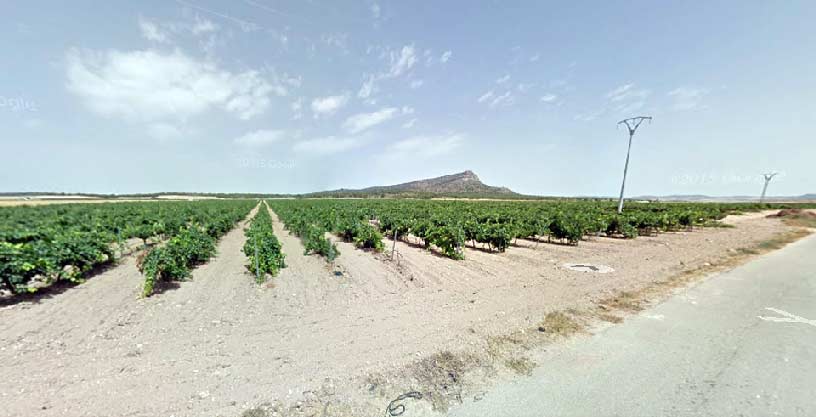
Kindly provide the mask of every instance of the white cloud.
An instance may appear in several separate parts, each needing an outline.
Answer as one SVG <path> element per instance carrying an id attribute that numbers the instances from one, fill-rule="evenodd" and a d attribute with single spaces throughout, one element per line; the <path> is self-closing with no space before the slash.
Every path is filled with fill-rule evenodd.
<path id="1" fill-rule="evenodd" d="M 404 115 L 409 115 L 414 113 L 415 111 L 415 109 L 411 107 L 407 106 L 403 106 L 401 109 L 401 113 Z"/>
<path id="2" fill-rule="evenodd" d="M 702 101 L 709 92 L 707 89 L 687 87 L 681 87 L 670 91 L 667 95 L 674 100 L 673 107 L 676 110 L 691 110 L 705 108 L 706 106 L 701 103 Z"/>
<path id="3" fill-rule="evenodd" d="M 447 63 L 449 59 L 450 59 L 452 55 L 452 51 L 450 50 L 448 50 L 441 55 L 440 60 L 441 63 Z"/>
<path id="4" fill-rule="evenodd" d="M 167 53 L 150 50 L 123 52 L 115 50 L 84 53 L 72 48 L 66 55 L 67 89 L 81 98 L 90 109 L 105 116 L 120 116 L 131 120 L 184 119 L 218 107 L 236 115 L 243 120 L 264 113 L 270 102 L 269 96 L 274 89 L 256 70 L 234 73 L 218 68 L 214 63 L 196 60 L 178 51 Z"/>
<path id="5" fill-rule="evenodd" d="M 285 132 L 281 130 L 263 130 L 263 129 L 247 133 L 234 139 L 233 142 L 237 145 L 249 147 L 263 147 L 281 140 L 284 136 Z"/>
<path id="6" fill-rule="evenodd" d="M 479 103 L 482 103 L 490 99 L 494 96 L 494 92 L 492 90 L 485 93 L 477 99 L 478 104 Z"/>
<path id="7" fill-rule="evenodd" d="M 636 88 L 634 84 L 630 83 L 618 87 L 605 95 L 611 102 L 616 102 L 633 99 L 644 99 L 652 93 L 649 90 Z"/>
<path id="8" fill-rule="evenodd" d="M 511 91 L 508 91 L 503 94 L 499 96 L 495 96 L 490 103 L 489 106 L 493 108 L 500 106 L 508 106 L 514 104 L 514 98 L 512 95 Z"/>
<path id="9" fill-rule="evenodd" d="M 302 83 L 302 77 L 298 76 L 290 75 L 286 72 L 280 73 L 273 67 L 266 64 L 263 73 L 268 79 L 273 92 L 277 95 L 282 97 L 288 95 L 291 90 L 299 88 Z"/>
<path id="10" fill-rule="evenodd" d="M 405 45 L 398 53 L 395 51 L 390 51 L 388 55 L 390 58 L 390 63 L 388 72 L 384 72 L 377 74 L 367 76 L 357 95 L 359 98 L 368 99 L 367 102 L 372 102 L 370 96 L 378 91 L 377 84 L 380 80 L 395 78 L 400 76 L 410 70 L 416 64 L 416 52 L 413 45 Z"/>
<path id="11" fill-rule="evenodd" d="M 493 90 L 491 90 L 479 97 L 477 100 L 478 103 L 488 103 L 489 108 L 494 108 L 500 106 L 508 106 L 513 104 L 514 98 L 511 91 L 508 91 L 501 95 L 495 94 Z"/>
<path id="12" fill-rule="evenodd" d="M 291 103 L 290 107 L 293 113 L 292 118 L 294 120 L 298 120 L 302 118 L 302 112 L 303 100 L 302 98 L 298 98 L 297 100 Z"/>
<path id="13" fill-rule="evenodd" d="M 388 75 L 391 77 L 398 77 L 412 68 L 416 62 L 416 53 L 413 45 L 405 45 L 399 53 L 391 52 L 390 57 L 391 63 Z"/>
<path id="14" fill-rule="evenodd" d="M 150 41 L 161 43 L 167 42 L 168 40 L 167 34 L 162 30 L 161 30 L 157 24 L 144 18 L 139 15 L 138 21 L 139 27 L 141 31 L 142 36 L 146 39 Z"/>
<path id="15" fill-rule="evenodd" d="M 574 120 L 585 121 L 592 121 L 602 116 L 609 117 L 624 115 L 628 116 L 637 111 L 645 107 L 647 98 L 652 94 L 650 90 L 638 88 L 632 83 L 628 83 L 620 86 L 608 92 L 605 96 L 607 100 L 600 108 L 592 111 L 588 111 L 574 116 Z"/>
<path id="16" fill-rule="evenodd" d="M 448 154 L 460 147 L 464 141 L 464 137 L 458 133 L 438 136 L 418 136 L 402 140 L 395 143 L 388 147 L 387 152 L 391 157 L 415 156 L 426 157 L 434 157 Z"/>
<path id="17" fill-rule="evenodd" d="M 381 9 L 379 5 L 376 2 L 371 4 L 370 10 L 373 18 L 375 19 L 379 19 L 381 15 Z"/>
<path id="18" fill-rule="evenodd" d="M 540 58 L 540 54 L 535 54 L 529 58 L 529 62 L 537 62 Z"/>
<path id="19" fill-rule="evenodd" d="M 558 98 L 558 96 L 554 94 L 550 93 L 543 95 L 540 99 L 540 101 L 547 103 L 551 103 L 555 102 Z"/>
<path id="20" fill-rule="evenodd" d="M 602 109 L 591 112 L 580 114 L 574 116 L 574 120 L 587 122 L 594 120 L 603 115 L 606 114 L 607 110 L 606 108 L 602 108 Z"/>
<path id="21" fill-rule="evenodd" d="M 347 118 L 342 127 L 351 134 L 355 134 L 372 127 L 387 121 L 394 117 L 398 110 L 399 109 L 393 108 L 384 108 L 378 111 L 369 113 L 360 113 Z"/>
<path id="22" fill-rule="evenodd" d="M 646 105 L 646 100 L 651 94 L 651 90 L 638 88 L 633 83 L 629 83 L 620 86 L 607 93 L 606 97 L 609 101 L 610 110 L 617 113 L 630 113 L 641 109 Z"/>
<path id="23" fill-rule="evenodd" d="M 184 21 L 160 22 L 151 21 L 141 16 L 138 17 L 138 23 L 142 36 L 147 40 L 160 43 L 168 43 L 170 40 L 170 35 L 192 35 L 194 36 L 211 35 L 208 43 L 213 45 L 216 41 L 212 36 L 216 32 L 219 30 L 219 26 L 210 20 L 196 15 L 194 22 Z"/>
<path id="24" fill-rule="evenodd" d="M 401 127 L 405 129 L 409 129 L 413 127 L 417 121 L 419 119 L 415 118 L 413 118 L 407 121 L 408 122 L 403 123 Z"/>
<path id="25" fill-rule="evenodd" d="M 203 19 L 197 16 L 196 15 L 196 20 L 191 29 L 192 34 L 197 35 L 205 34 L 217 31 L 219 27 L 211 21 L 205 18 Z"/>
<path id="26" fill-rule="evenodd" d="M 270 29 L 266 31 L 275 39 L 280 43 L 283 49 L 288 49 L 290 37 L 287 34 L 278 32 Z"/>
<path id="27" fill-rule="evenodd" d="M 346 54 L 349 52 L 347 45 L 348 34 L 344 33 L 336 33 L 334 34 L 324 35 L 320 38 L 325 44 L 337 50 L 341 53 Z"/>
<path id="28" fill-rule="evenodd" d="M 640 101 L 635 101 L 625 104 L 617 106 L 613 109 L 619 113 L 630 113 L 642 109 L 645 105 L 645 101 L 639 100 Z"/>
<path id="29" fill-rule="evenodd" d="M 410 84 L 410 88 L 412 89 L 416 89 L 421 87 L 424 83 L 424 81 L 422 80 L 413 80 Z"/>
<path id="30" fill-rule="evenodd" d="M 495 80 L 496 83 L 498 84 L 502 84 L 510 80 L 511 76 L 508 74 L 505 75 Z"/>
<path id="31" fill-rule="evenodd" d="M 329 137 L 305 140 L 297 142 L 292 148 L 295 152 L 319 155 L 325 155 L 337 153 L 360 147 L 365 143 L 359 138 L 338 138 L 330 135 Z"/>
<path id="32" fill-rule="evenodd" d="M 334 114 L 339 109 L 346 105 L 348 101 L 348 94 L 344 94 L 342 95 L 337 95 L 317 98 L 312 101 L 311 106 L 312 110 L 315 114 L 315 117 L 322 116 L 328 116 Z"/>
<path id="33" fill-rule="evenodd" d="M 371 96 L 376 90 L 376 81 L 374 76 L 369 76 L 364 82 L 357 94 L 358 98 L 367 98 Z"/>
<path id="34" fill-rule="evenodd" d="M 537 84 L 533 83 L 518 83 L 516 89 L 521 93 L 525 93 L 529 91 L 529 90 Z"/>
<path id="35" fill-rule="evenodd" d="M 425 59 L 425 66 L 428 67 L 432 66 L 434 61 L 434 58 L 432 54 L 432 50 L 430 49 L 426 49 L 423 53 L 423 55 Z"/>

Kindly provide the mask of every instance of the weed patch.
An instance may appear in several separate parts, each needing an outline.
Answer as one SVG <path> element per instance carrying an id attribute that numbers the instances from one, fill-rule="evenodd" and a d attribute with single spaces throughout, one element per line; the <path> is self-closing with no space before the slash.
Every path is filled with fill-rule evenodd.
<path id="1" fill-rule="evenodd" d="M 444 351 L 423 359 L 414 366 L 413 376 L 419 383 L 423 396 L 430 401 L 434 411 L 446 412 L 452 402 L 461 403 L 464 380 L 466 371 L 478 365 L 480 361 L 472 355 L 456 355 L 449 351 Z"/>
<path id="2" fill-rule="evenodd" d="M 622 291 L 615 296 L 602 300 L 601 304 L 611 308 L 631 312 L 637 312 L 644 309 L 644 302 L 643 297 L 639 296 L 638 293 L 632 292 Z"/>
<path id="3" fill-rule="evenodd" d="M 568 336 L 579 332 L 583 330 L 584 326 L 580 323 L 572 316 L 561 312 L 557 311 L 548 313 L 538 327 L 539 332 L 562 336 Z"/>
<path id="4" fill-rule="evenodd" d="M 516 357 L 505 360 L 504 365 L 519 375 L 530 376 L 532 372 L 536 365 L 536 363 L 528 358 L 524 357 Z"/>

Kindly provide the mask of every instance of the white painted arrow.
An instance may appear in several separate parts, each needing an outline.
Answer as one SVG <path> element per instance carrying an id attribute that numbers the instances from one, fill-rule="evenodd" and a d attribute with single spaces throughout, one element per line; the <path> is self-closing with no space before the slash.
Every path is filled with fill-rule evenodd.
<path id="1" fill-rule="evenodd" d="M 812 326 L 816 327 L 816 320 L 811 320 L 789 313 L 785 311 L 770 307 L 766 307 L 766 309 L 774 312 L 785 317 L 773 317 L 757 316 L 760 320 L 775 322 L 800 323 L 812 325 Z"/>

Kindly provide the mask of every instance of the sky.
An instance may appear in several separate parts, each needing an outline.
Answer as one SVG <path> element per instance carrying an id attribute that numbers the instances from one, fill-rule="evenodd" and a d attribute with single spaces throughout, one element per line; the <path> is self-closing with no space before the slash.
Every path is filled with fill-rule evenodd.
<path id="1" fill-rule="evenodd" d="M 0 191 L 127 193 L 170 191 L 294 193 L 389 184 L 471 170 L 487 183 L 534 195 L 615 196 L 619 192 L 629 133 L 616 122 L 632 116 L 653 116 L 653 121 L 642 125 L 633 139 L 626 195 L 706 194 L 715 196 L 760 194 L 764 172 L 780 172 L 769 187 L 768 195 L 794 195 L 816 192 L 814 171 L 816 110 L 816 1 L 574 1 L 346 1 L 208 0 L 31 2 L 0 4 Z"/>

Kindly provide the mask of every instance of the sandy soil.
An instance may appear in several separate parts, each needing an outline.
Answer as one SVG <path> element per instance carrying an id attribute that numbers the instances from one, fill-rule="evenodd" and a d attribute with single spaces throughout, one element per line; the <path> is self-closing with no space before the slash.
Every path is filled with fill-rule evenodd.
<path id="1" fill-rule="evenodd" d="M 594 238 L 575 247 L 520 240 L 502 254 L 467 248 L 465 261 L 453 261 L 399 241 L 395 261 L 339 241 L 341 255 L 333 266 L 318 256 L 304 256 L 301 241 L 287 233 L 273 212 L 274 230 L 282 243 L 288 266 L 269 283 L 258 287 L 245 269 L 243 224 L 220 240 L 217 258 L 195 270 L 193 279 L 148 299 L 138 299 L 142 279 L 132 259 L 60 294 L 0 308 L 0 416 L 235 416 L 263 402 L 294 404 L 299 415 L 380 415 L 390 392 L 383 392 L 370 382 L 375 375 L 406 373 L 405 390 L 412 382 L 411 367 L 440 351 L 481 350 L 489 338 L 537 325 L 548 311 L 587 306 L 618 291 L 640 288 L 775 236 L 789 229 L 778 220 L 758 217 L 737 221 L 734 228 L 716 228 L 627 240 Z M 615 272 L 598 274 L 566 270 L 563 263 L 590 263 L 610 266 Z"/>
<path id="2" fill-rule="evenodd" d="M 769 215 L 775 214 L 779 212 L 779 210 L 761 210 L 763 211 L 752 212 L 737 216 L 728 216 L 722 220 L 722 223 L 733 225 L 737 225 L 744 222 L 749 221 L 753 221 L 760 218 L 766 217 Z"/>

